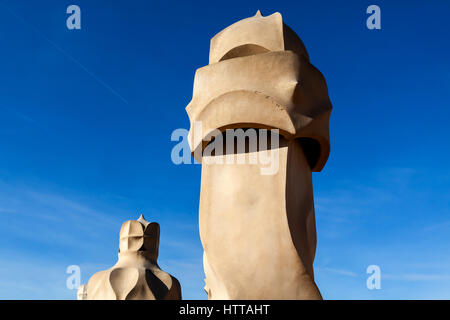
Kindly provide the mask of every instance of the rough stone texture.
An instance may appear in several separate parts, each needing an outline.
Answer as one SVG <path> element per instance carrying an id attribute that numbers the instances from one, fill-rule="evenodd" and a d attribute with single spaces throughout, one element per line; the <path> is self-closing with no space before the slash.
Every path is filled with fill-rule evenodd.
<path id="1" fill-rule="evenodd" d="M 77 300 L 87 300 L 87 285 L 83 284 L 78 288 L 77 293 Z"/>
<path id="2" fill-rule="evenodd" d="M 178 280 L 160 269 L 157 263 L 159 244 L 159 239 L 160 229 L 159 224 L 154 222 L 148 223 L 141 214 L 140 219 L 127 221 L 122 226 L 120 232 L 120 236 L 118 262 L 110 269 L 95 273 L 90 279 L 87 285 L 87 300 L 131 300 L 135 299 L 144 300 L 166 300 L 181 299 L 181 288 Z"/>
<path id="3" fill-rule="evenodd" d="M 210 64 L 196 71 L 192 100 L 186 108 L 191 124 L 189 135 L 189 144 L 196 160 L 202 163 L 202 174 L 199 213 L 200 234 L 204 252 L 205 289 L 210 299 L 322 299 L 314 280 L 313 264 L 316 246 L 316 234 L 312 182 L 312 171 L 320 171 L 326 163 L 330 149 L 328 125 L 331 107 L 326 84 L 323 76 L 310 62 L 305 47 L 297 35 L 283 23 L 281 16 L 278 12 L 264 18 L 259 11 L 255 16 L 240 21 L 223 30 L 211 40 Z M 279 164 L 279 170 L 273 175 L 262 175 L 260 169 L 264 165 L 247 161 L 243 164 L 225 160 L 236 155 L 236 150 L 220 152 L 210 155 L 202 154 L 217 130 L 221 132 L 234 128 L 280 129 L 279 148 L 265 148 L 243 152 L 247 160 L 253 154 L 268 153 L 277 157 Z"/>

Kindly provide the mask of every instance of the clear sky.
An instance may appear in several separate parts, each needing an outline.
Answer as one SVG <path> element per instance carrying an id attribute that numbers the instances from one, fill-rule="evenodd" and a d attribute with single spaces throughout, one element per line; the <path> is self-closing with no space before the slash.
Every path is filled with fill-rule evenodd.
<path id="1" fill-rule="evenodd" d="M 201 247 L 198 229 L 198 205 L 200 186 L 200 165 L 173 165 L 170 156 L 174 143 L 169 139 L 173 130 L 190 126 L 184 109 L 191 99 L 194 71 L 208 63 L 209 39 L 225 27 L 260 10 L 264 16 L 279 11 L 287 24 L 304 40 L 313 64 L 325 75 L 333 108 L 331 123 L 331 154 L 324 171 L 313 174 L 318 237 L 315 270 L 316 281 L 325 299 L 450 299 L 450 173 L 449 169 L 450 33 L 448 1 L 225 1 L 174 1 L 2 0 L 0 4 L 0 274 L 0 298 L 37 299 L 74 299 L 77 292 L 66 288 L 66 268 L 70 265 L 80 265 L 84 284 L 94 272 L 113 266 L 117 257 L 119 229 L 123 221 L 138 218 L 139 213 L 161 224 L 160 266 L 181 281 L 184 299 L 205 299 Z M 381 30 L 367 30 L 366 9 L 371 3 L 381 7 Z M 81 30 L 67 30 L 66 9 L 72 3 L 81 7 Z M 381 290 L 367 290 L 366 267 L 377 264 L 381 269 Z"/>

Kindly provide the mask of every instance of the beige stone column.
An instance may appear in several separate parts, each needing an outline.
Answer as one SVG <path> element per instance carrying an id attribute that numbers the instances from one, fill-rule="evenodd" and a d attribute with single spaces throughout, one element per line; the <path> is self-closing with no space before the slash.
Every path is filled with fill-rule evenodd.
<path id="1" fill-rule="evenodd" d="M 324 77 L 309 61 L 309 57 L 303 44 L 296 34 L 284 24 L 279 13 L 264 17 L 258 12 L 255 16 L 240 21 L 223 30 L 211 40 L 210 64 L 196 71 L 193 97 L 186 109 L 191 121 L 190 146 L 195 158 L 202 163 L 200 204 L 199 213 L 200 234 L 204 252 L 205 289 L 210 299 L 322 299 L 314 280 L 313 264 L 316 247 L 316 233 L 312 184 L 312 172 L 321 170 L 327 160 L 329 152 L 328 122 L 331 108 Z M 245 150 L 215 148 L 213 154 L 208 149 L 214 144 L 218 145 L 226 132 L 239 128 L 247 129 L 246 133 L 257 132 L 256 141 L 247 136 Z M 265 129 L 277 129 L 280 135 L 271 137 L 279 142 L 275 147 L 268 143 L 264 144 Z M 263 172 L 269 164 L 259 159 L 269 158 L 277 162 L 277 169 L 268 174 Z M 239 155 L 244 162 L 235 161 Z"/>

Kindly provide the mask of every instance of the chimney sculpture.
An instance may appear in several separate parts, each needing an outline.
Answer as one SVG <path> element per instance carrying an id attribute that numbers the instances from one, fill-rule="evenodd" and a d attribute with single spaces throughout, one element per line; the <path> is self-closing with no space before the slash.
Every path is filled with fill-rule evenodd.
<path id="1" fill-rule="evenodd" d="M 154 222 L 150 223 L 141 215 L 138 220 L 133 220 L 127 221 L 121 226 L 120 235 L 118 261 L 112 268 L 95 273 L 90 279 L 87 285 L 87 300 L 177 300 L 181 299 L 181 288 L 178 280 L 160 269 L 157 263 L 159 244 L 160 229 L 159 224 Z"/>
<path id="2" fill-rule="evenodd" d="M 308 54 L 301 40 L 283 21 L 280 12 L 264 17 L 258 11 L 256 15 L 231 25 L 212 38 L 208 65 L 196 70 L 192 100 L 186 108 L 190 121 L 189 144 L 195 159 L 202 163 L 199 221 L 200 236 L 204 250 L 205 291 L 210 299 L 322 299 L 314 280 L 313 263 L 316 246 L 316 234 L 312 182 L 312 171 L 322 171 L 329 154 L 329 116 L 332 109 L 324 76 L 310 63 Z M 245 148 L 228 147 L 228 142 L 234 142 L 239 129 L 244 135 Z M 268 161 L 254 162 L 255 157 L 277 162 L 276 170 L 263 173 Z M 272 134 L 269 148 L 265 130 L 277 129 L 280 135 Z M 226 139 L 227 147 L 222 149 L 217 146 Z M 238 157 L 246 161 L 236 163 Z M 256 140 L 250 138 L 256 132 Z"/>

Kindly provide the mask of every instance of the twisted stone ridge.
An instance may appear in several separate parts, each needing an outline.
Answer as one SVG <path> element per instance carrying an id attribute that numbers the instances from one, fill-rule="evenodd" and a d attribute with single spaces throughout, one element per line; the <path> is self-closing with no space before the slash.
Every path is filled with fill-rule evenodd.
<path id="1" fill-rule="evenodd" d="M 200 234 L 204 252 L 205 289 L 210 299 L 322 299 L 314 280 L 313 264 L 316 246 L 316 233 L 312 181 L 312 171 L 321 171 L 328 159 L 330 144 L 328 123 L 332 107 L 324 77 L 310 62 L 305 46 L 300 39 L 283 21 L 280 12 L 265 17 L 258 11 L 255 16 L 237 22 L 223 30 L 211 39 L 209 65 L 196 70 L 192 100 L 186 108 L 191 124 L 189 135 L 189 145 L 196 160 L 202 163 L 202 174 L 199 213 Z M 264 147 L 244 152 L 245 164 L 227 161 L 236 155 L 236 149 L 210 155 L 202 153 L 215 133 L 237 128 L 246 129 L 279 129 L 279 147 L 269 149 Z M 264 153 L 279 162 L 279 168 L 273 175 L 260 175 L 262 163 L 252 164 L 249 158 L 256 153 L 259 157 Z"/>
<path id="2" fill-rule="evenodd" d="M 159 240 L 160 228 L 158 223 L 154 222 L 147 222 L 142 214 L 138 220 L 130 220 L 123 223 L 120 232 L 120 236 L 118 262 L 110 269 L 95 273 L 90 279 L 87 285 L 87 300 L 131 300 L 135 299 L 150 300 L 176 300 L 181 299 L 181 288 L 177 279 L 160 269 L 157 263 L 159 244 Z"/>

